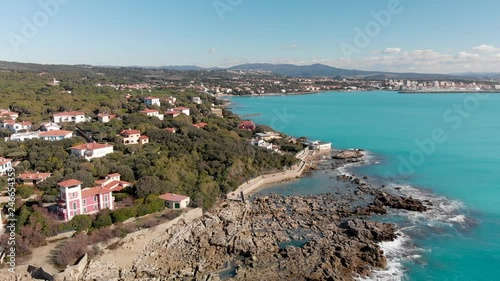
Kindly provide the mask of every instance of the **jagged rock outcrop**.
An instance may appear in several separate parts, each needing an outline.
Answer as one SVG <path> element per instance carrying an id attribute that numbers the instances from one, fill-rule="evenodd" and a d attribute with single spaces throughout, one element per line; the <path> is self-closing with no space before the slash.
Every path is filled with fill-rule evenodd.
<path id="1" fill-rule="evenodd" d="M 395 225 L 356 219 L 357 215 L 348 202 L 343 202 L 331 194 L 305 197 L 284 197 L 276 195 L 259 198 L 249 203 L 226 202 L 200 218 L 190 223 L 181 223 L 169 229 L 145 248 L 143 255 L 137 258 L 132 268 L 128 269 L 105 266 L 99 259 L 90 263 L 87 275 L 79 280 L 110 278 L 125 280 L 218 280 L 222 277 L 230 276 L 235 280 L 353 280 L 354 275 L 368 275 L 373 268 L 380 268 L 386 265 L 385 257 L 378 246 L 378 242 L 395 239 Z M 97 278 L 100 273 L 99 266 L 107 273 Z"/>
<path id="2" fill-rule="evenodd" d="M 338 153 L 331 157 L 334 159 L 358 159 L 363 157 L 364 155 L 362 150 L 361 150 L 355 149 L 357 150 L 345 150 Z"/>

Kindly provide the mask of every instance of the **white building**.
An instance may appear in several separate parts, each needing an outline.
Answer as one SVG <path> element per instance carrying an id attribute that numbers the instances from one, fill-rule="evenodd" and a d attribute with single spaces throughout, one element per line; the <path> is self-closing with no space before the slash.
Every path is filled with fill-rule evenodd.
<path id="1" fill-rule="evenodd" d="M 186 107 L 176 107 L 174 108 L 168 109 L 168 111 L 176 111 L 184 114 L 188 116 L 190 115 L 190 109 Z"/>
<path id="2" fill-rule="evenodd" d="M 44 140 L 53 141 L 61 140 L 66 139 L 73 137 L 73 133 L 72 131 L 58 130 L 51 130 L 53 131 L 41 132 L 39 134 L 39 138 Z"/>
<path id="3" fill-rule="evenodd" d="M 159 198 L 165 200 L 165 204 L 167 208 L 174 209 L 183 209 L 187 207 L 189 205 L 190 201 L 190 197 L 187 196 L 170 193 L 166 193 L 159 196 Z"/>
<path id="4" fill-rule="evenodd" d="M 164 120 L 164 114 L 160 114 L 158 110 L 148 109 L 140 111 L 141 113 L 146 114 L 146 115 L 151 117 L 155 117 L 161 120 Z"/>
<path id="5" fill-rule="evenodd" d="M 119 134 L 122 138 L 122 142 L 124 145 L 141 144 L 145 144 L 149 142 L 149 138 L 144 135 L 142 137 L 139 130 L 135 130 L 127 129 L 129 130 L 124 130 Z"/>
<path id="6" fill-rule="evenodd" d="M 24 133 L 17 133 L 13 134 L 9 137 L 6 137 L 5 140 L 18 141 L 23 141 L 31 139 L 39 139 L 39 132 L 26 132 Z"/>
<path id="7" fill-rule="evenodd" d="M 53 122 L 58 123 L 68 122 L 75 123 L 87 122 L 91 119 L 84 116 L 86 115 L 82 112 L 76 111 L 72 111 L 70 112 L 65 112 L 57 113 L 53 115 Z"/>
<path id="8" fill-rule="evenodd" d="M 94 158 L 100 158 L 114 152 L 113 147 L 113 145 L 109 144 L 92 143 L 88 143 L 86 144 L 78 145 L 71 148 L 71 154 L 75 155 L 79 157 L 82 157 L 89 161 Z"/>
<path id="9" fill-rule="evenodd" d="M 165 100 L 168 104 L 173 105 L 175 105 L 176 101 L 176 98 L 171 96 L 167 97 Z"/>
<path id="10" fill-rule="evenodd" d="M 193 97 L 192 99 L 193 103 L 197 104 L 201 104 L 203 103 L 200 97 Z"/>
<path id="11" fill-rule="evenodd" d="M 98 121 L 102 123 L 107 123 L 111 120 L 117 117 L 115 116 L 117 115 L 102 113 L 104 114 L 98 114 Z"/>
<path id="12" fill-rule="evenodd" d="M 149 96 L 144 99 L 144 103 L 148 106 L 151 106 L 155 105 L 160 106 L 160 99 L 156 97 L 153 97 Z"/>
<path id="13" fill-rule="evenodd" d="M 270 141 L 276 139 L 280 139 L 282 138 L 280 134 L 279 133 L 271 132 L 267 132 L 263 133 L 256 133 L 255 136 L 259 139 L 266 141 Z"/>
<path id="14" fill-rule="evenodd" d="M 0 157 L 0 175 L 5 175 L 12 167 L 12 159 L 11 159 Z"/>
<path id="15" fill-rule="evenodd" d="M 0 117 L 8 118 L 14 120 L 18 118 L 19 117 L 19 113 L 11 111 L 7 109 L 0 109 Z"/>
<path id="16" fill-rule="evenodd" d="M 24 122 L 20 122 L 8 123 L 4 126 L 13 133 L 17 133 L 21 131 L 28 131 L 31 129 L 32 123 L 27 121 L 22 121 Z"/>
<path id="17" fill-rule="evenodd" d="M 60 130 L 61 128 L 62 127 L 57 124 L 52 122 L 44 122 L 46 123 L 42 123 L 40 129 L 42 131 L 47 131 Z"/>
<path id="18" fill-rule="evenodd" d="M 323 142 L 317 141 L 312 141 L 308 143 L 309 148 L 313 150 L 320 151 L 326 151 L 331 150 L 332 143 Z"/>

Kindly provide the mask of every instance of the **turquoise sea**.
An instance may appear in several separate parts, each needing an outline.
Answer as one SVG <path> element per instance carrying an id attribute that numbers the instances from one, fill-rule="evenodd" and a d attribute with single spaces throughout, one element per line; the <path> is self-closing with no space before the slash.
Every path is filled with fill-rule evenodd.
<path id="1" fill-rule="evenodd" d="M 350 167 L 347 172 L 358 175 L 365 175 L 379 184 L 385 184 L 388 188 L 401 187 L 400 193 L 428 200 L 433 204 L 432 210 L 424 214 L 394 211 L 388 216 L 377 218 L 381 220 L 396 222 L 400 225 L 402 236 L 396 241 L 382 245 L 390 261 L 388 270 L 375 273 L 371 280 L 500 280 L 500 94 L 399 94 L 395 92 L 374 91 L 370 92 L 328 92 L 311 95 L 254 97 L 232 97 L 231 110 L 240 115 L 261 113 L 249 118 L 258 123 L 268 125 L 287 134 L 332 142 L 335 149 L 360 148 L 370 151 L 370 166 Z M 308 193 L 322 192 L 322 186 L 328 186 L 328 176 L 319 175 L 274 187 L 276 191 L 289 190 L 283 193 L 293 194 L 295 189 Z"/>

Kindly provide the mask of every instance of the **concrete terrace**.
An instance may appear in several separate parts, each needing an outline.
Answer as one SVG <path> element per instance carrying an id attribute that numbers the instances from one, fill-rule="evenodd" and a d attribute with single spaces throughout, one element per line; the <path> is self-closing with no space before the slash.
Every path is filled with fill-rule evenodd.
<path id="1" fill-rule="evenodd" d="M 294 166 L 291 170 L 287 170 L 283 172 L 274 173 L 260 176 L 252 179 L 241 185 L 234 191 L 227 194 L 227 199 L 231 200 L 240 201 L 242 200 L 241 195 L 242 192 L 245 197 L 254 192 L 263 186 L 287 180 L 296 178 L 301 176 L 305 169 L 308 163 L 307 160 L 308 156 L 314 155 L 314 151 L 311 151 L 307 148 L 297 154 L 295 157 L 301 160 L 299 164 Z"/>

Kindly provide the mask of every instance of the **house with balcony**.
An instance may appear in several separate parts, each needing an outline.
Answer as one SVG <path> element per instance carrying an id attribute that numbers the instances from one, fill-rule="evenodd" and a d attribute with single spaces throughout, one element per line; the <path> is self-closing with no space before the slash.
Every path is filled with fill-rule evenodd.
<path id="1" fill-rule="evenodd" d="M 17 182 L 21 184 L 28 185 L 33 186 L 31 185 L 36 185 L 45 180 L 51 176 L 51 173 L 30 172 L 25 172 L 16 177 Z"/>
<path id="2" fill-rule="evenodd" d="M 151 109 L 148 109 L 140 111 L 140 113 L 144 114 L 151 117 L 155 117 L 161 120 L 164 120 L 164 114 L 160 114 L 158 110 Z"/>
<path id="3" fill-rule="evenodd" d="M 114 146 L 110 144 L 92 143 L 85 143 L 87 144 L 83 144 L 71 147 L 71 154 L 81 157 L 89 161 L 92 159 L 96 158 L 100 158 L 114 152 L 113 147 Z"/>
<path id="4" fill-rule="evenodd" d="M 156 97 L 149 96 L 145 98 L 144 99 L 144 103 L 148 106 L 152 106 L 154 105 L 159 106 L 161 105 L 160 100 L 160 99 Z"/>
<path id="5" fill-rule="evenodd" d="M 58 123 L 74 123 L 89 122 L 90 120 L 91 119 L 86 117 L 84 112 L 76 111 L 72 111 L 68 112 L 63 112 L 57 113 L 53 115 L 53 122 Z"/>
<path id="6" fill-rule="evenodd" d="M 0 176 L 6 175 L 12 167 L 12 159 L 11 159 L 0 157 Z"/>
<path id="7" fill-rule="evenodd" d="M 13 133 L 18 133 L 22 131 L 30 131 L 32 126 L 32 123 L 28 121 L 24 121 L 20 122 L 10 122 L 5 125 L 5 128 L 9 130 Z"/>
<path id="8" fill-rule="evenodd" d="M 82 188 L 82 182 L 74 179 L 71 179 L 58 183 L 60 190 L 57 212 L 60 218 L 65 221 L 69 221 L 77 215 L 90 214 L 95 214 L 102 210 L 107 209 L 113 210 L 114 206 L 114 199 L 112 195 L 112 191 L 108 188 L 100 186 L 96 186 L 91 188 Z"/>
<path id="9" fill-rule="evenodd" d="M 149 138 L 147 136 L 141 135 L 139 130 L 135 130 L 130 129 L 121 131 L 119 135 L 122 139 L 122 144 L 126 145 L 139 144 L 144 144 L 149 142 Z"/>

